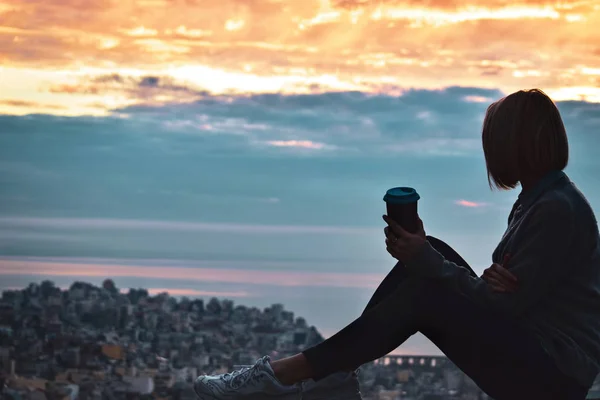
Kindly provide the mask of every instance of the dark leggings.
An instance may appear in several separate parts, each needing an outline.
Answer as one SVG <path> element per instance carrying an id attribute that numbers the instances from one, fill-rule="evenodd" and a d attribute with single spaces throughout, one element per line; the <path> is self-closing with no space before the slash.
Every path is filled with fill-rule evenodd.
<path id="1" fill-rule="evenodd" d="M 409 276 L 399 261 L 378 287 L 361 316 L 329 339 L 303 352 L 311 367 L 317 380 L 338 371 L 352 370 L 367 362 L 380 358 L 398 347 L 414 334 L 420 332 L 432 341 L 449 359 L 478 384 L 481 389 L 496 400 L 542 399 L 578 400 L 585 399 L 588 390 L 560 371 L 537 339 L 508 316 L 482 308 L 464 296 L 448 289 L 438 281 Z M 430 244 L 447 259 L 470 270 L 472 274 L 476 275 L 464 260 L 448 245 L 436 238 L 428 237 Z"/>

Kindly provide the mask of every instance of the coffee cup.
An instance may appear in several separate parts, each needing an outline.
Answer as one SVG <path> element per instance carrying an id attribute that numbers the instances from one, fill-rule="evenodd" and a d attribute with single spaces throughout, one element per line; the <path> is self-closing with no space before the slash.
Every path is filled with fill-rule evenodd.
<path id="1" fill-rule="evenodd" d="M 417 205 L 420 197 L 414 188 L 406 187 L 397 187 L 388 189 L 383 199 L 386 203 L 387 211 L 387 215 L 401 226 L 407 231 L 413 233 L 417 232 L 419 225 L 419 221 Z"/>

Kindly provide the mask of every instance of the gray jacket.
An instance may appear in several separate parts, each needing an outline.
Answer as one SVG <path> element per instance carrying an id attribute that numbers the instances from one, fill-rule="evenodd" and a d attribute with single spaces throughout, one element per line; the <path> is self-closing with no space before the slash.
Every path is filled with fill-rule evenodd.
<path id="1" fill-rule="evenodd" d="M 485 281 L 471 275 L 467 269 L 450 262 L 428 244 L 406 266 L 410 273 L 439 280 L 481 304 L 513 316 L 536 335 L 562 371 L 589 388 L 600 371 L 600 239 L 597 221 L 590 205 L 582 194 L 562 171 L 555 171 L 543 178 L 535 187 L 521 193 L 510 214 L 507 229 L 492 257 L 492 262 L 501 263 L 506 253 L 511 256 L 506 267 L 518 278 L 519 288 L 513 293 L 494 293 Z"/>

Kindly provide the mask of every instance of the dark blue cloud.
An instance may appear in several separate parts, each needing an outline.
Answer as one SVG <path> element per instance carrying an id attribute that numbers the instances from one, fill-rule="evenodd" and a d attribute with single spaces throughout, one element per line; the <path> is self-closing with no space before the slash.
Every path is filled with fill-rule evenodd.
<path id="1" fill-rule="evenodd" d="M 236 97 L 206 96 L 192 103 L 124 108 L 107 117 L 62 117 L 46 115 L 0 116 L 0 216 L 40 216 L 162 219 L 166 220 L 374 226 L 382 209 L 381 195 L 388 186 L 403 184 L 416 186 L 424 194 L 423 210 L 440 217 L 439 222 L 478 226 L 482 223 L 474 218 L 471 222 L 455 209 L 454 200 L 463 199 L 509 205 L 512 193 L 495 195 L 489 192 L 480 147 L 480 129 L 487 102 L 468 102 L 469 97 L 496 99 L 503 95 L 495 90 L 454 87 L 438 91 L 414 90 L 399 96 L 370 95 L 357 92 L 286 96 L 276 94 Z M 566 102 L 559 105 L 571 136 L 573 174 L 596 187 L 598 160 L 594 150 L 599 145 L 600 105 L 581 102 Z M 322 143 L 332 146 L 327 149 L 300 149 L 270 146 L 271 141 L 285 142 L 294 140 Z M 147 79 L 146 85 L 161 87 L 161 79 Z M 499 213 L 498 224 L 505 224 L 505 216 Z"/>
<path id="2" fill-rule="evenodd" d="M 234 97 L 222 96 L 204 96 L 199 100 L 192 103 L 165 106 L 139 105 L 115 111 L 125 114 L 147 119 L 158 119 L 177 132 L 200 135 L 204 131 L 230 135 L 230 139 L 255 143 L 261 143 L 278 140 L 309 140 L 330 145 L 354 153 L 377 152 L 385 148 L 389 153 L 403 152 L 416 153 L 463 153 L 477 149 L 482 116 L 487 104 L 465 101 L 470 95 L 492 99 L 501 97 L 500 91 L 474 88 L 452 87 L 441 91 L 411 90 L 400 96 L 371 95 L 358 92 L 331 93 L 287 96 L 276 94 Z"/>

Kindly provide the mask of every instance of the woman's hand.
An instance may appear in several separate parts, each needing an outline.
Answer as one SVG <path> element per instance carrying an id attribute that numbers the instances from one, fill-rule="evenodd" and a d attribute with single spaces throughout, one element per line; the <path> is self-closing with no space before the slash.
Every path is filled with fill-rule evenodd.
<path id="1" fill-rule="evenodd" d="M 382 217 L 388 225 L 384 230 L 386 238 L 386 249 L 391 256 L 405 264 L 422 249 L 426 241 L 426 235 L 423 226 L 423 221 L 419 218 L 419 228 L 416 233 L 411 233 L 402 228 L 399 224 L 386 215 Z"/>
<path id="2" fill-rule="evenodd" d="M 510 256 L 506 254 L 502 264 L 496 263 L 492 264 L 489 268 L 485 269 L 481 278 L 488 283 L 493 291 L 503 293 L 516 291 L 518 287 L 517 277 L 508 270 L 505 266 L 508 261 Z"/>

